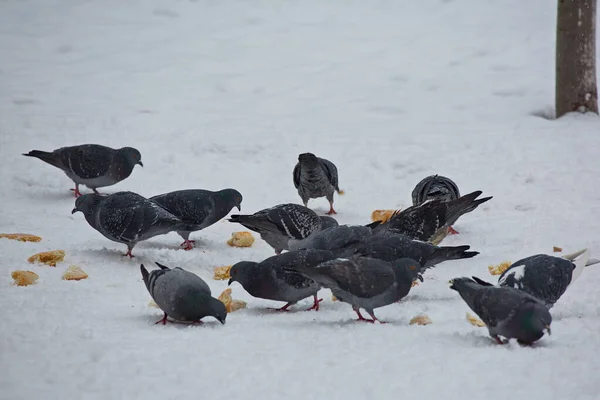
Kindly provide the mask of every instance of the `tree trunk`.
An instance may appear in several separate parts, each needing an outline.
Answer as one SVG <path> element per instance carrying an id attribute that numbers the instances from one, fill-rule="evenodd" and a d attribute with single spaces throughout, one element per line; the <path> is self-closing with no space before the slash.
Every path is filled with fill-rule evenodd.
<path id="1" fill-rule="evenodd" d="M 596 6 L 597 0 L 558 0 L 556 55 L 556 79 L 555 96 L 556 118 L 573 111 L 598 113 L 598 99 L 596 77 L 596 53 L 595 49 L 596 13 Z"/>

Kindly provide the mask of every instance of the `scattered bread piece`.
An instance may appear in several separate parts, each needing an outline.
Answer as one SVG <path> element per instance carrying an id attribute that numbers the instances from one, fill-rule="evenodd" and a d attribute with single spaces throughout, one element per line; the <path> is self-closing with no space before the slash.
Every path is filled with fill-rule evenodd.
<path id="1" fill-rule="evenodd" d="M 340 195 L 345 195 L 345 191 L 343 190 L 339 190 L 338 193 Z"/>
<path id="2" fill-rule="evenodd" d="M 417 324 L 418 325 L 427 325 L 432 323 L 431 319 L 426 315 L 417 315 L 410 320 L 409 325 Z"/>
<path id="3" fill-rule="evenodd" d="M 396 212 L 396 210 L 392 210 L 380 209 L 378 210 L 374 210 L 371 215 L 371 219 L 374 223 L 376 221 L 380 221 L 383 223 L 390 219 L 392 215 Z"/>
<path id="4" fill-rule="evenodd" d="M 332 294 L 331 299 L 333 302 L 338 301 L 337 297 L 336 296 Z"/>
<path id="5" fill-rule="evenodd" d="M 513 262 L 507 261 L 505 261 L 497 265 L 492 265 L 487 267 L 491 275 L 500 275 L 509 268 L 512 263 Z"/>
<path id="6" fill-rule="evenodd" d="M 225 306 L 228 313 L 236 311 L 240 309 L 246 308 L 247 304 L 246 302 L 239 300 L 233 300 L 231 295 L 232 289 L 227 287 L 221 294 L 218 298 Z"/>
<path id="7" fill-rule="evenodd" d="M 27 286 L 36 283 L 39 277 L 35 272 L 26 270 L 16 270 L 11 273 L 11 277 L 14 279 L 16 286 Z"/>
<path id="8" fill-rule="evenodd" d="M 65 250 L 54 250 L 52 251 L 43 252 L 35 254 L 28 258 L 27 261 L 30 263 L 38 262 L 46 264 L 50 266 L 55 267 L 58 262 L 63 262 L 65 255 Z"/>
<path id="9" fill-rule="evenodd" d="M 153 307 L 157 308 L 161 309 L 160 308 L 156 303 L 154 300 L 150 300 L 150 302 L 148 304 L 149 307 Z"/>
<path id="10" fill-rule="evenodd" d="M 233 232 L 231 238 L 227 242 L 228 246 L 239 247 L 251 247 L 255 240 L 253 236 L 250 232 L 245 231 L 243 232 Z"/>
<path id="11" fill-rule="evenodd" d="M 561 247 L 553 246 L 553 252 L 561 252 L 564 250 Z"/>
<path id="12" fill-rule="evenodd" d="M 479 327 L 485 327 L 485 323 L 481 320 L 468 312 L 466 314 L 466 318 L 469 323 L 474 326 Z"/>
<path id="13" fill-rule="evenodd" d="M 18 233 L 14 233 L 10 234 L 0 233 L 0 238 L 5 238 L 13 240 L 21 241 L 22 242 L 39 242 L 43 239 L 41 237 L 31 234 Z"/>
<path id="14" fill-rule="evenodd" d="M 411 287 L 415 287 L 415 286 L 419 285 L 419 280 L 414 280 L 411 285 Z"/>
<path id="15" fill-rule="evenodd" d="M 75 265 L 72 265 L 68 267 L 68 268 L 65 272 L 62 277 L 63 280 L 80 280 L 88 278 L 88 274 L 84 272 L 81 268 Z"/>
<path id="16" fill-rule="evenodd" d="M 216 280 L 228 280 L 230 277 L 230 270 L 232 266 L 230 264 L 229 266 L 225 266 L 217 267 L 214 268 L 214 274 L 213 278 Z"/>

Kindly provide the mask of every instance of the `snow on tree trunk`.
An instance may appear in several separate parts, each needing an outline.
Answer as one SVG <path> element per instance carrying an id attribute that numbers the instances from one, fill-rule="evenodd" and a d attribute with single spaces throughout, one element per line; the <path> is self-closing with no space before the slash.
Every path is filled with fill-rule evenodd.
<path id="1" fill-rule="evenodd" d="M 596 77 L 595 35 L 596 27 L 596 6 L 597 0 L 558 0 L 556 56 L 556 87 L 555 96 L 556 118 L 573 111 L 598 113 L 598 99 Z"/>

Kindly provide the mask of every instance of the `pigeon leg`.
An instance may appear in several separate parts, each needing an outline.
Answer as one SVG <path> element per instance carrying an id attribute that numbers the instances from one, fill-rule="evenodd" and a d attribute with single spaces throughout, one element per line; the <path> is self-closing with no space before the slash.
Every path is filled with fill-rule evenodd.
<path id="1" fill-rule="evenodd" d="M 167 318 L 167 314 L 165 312 L 163 318 L 155 323 L 155 325 L 161 323 L 163 324 L 161 325 L 166 325 L 167 321 L 168 322 Z"/>
<path id="2" fill-rule="evenodd" d="M 362 321 L 372 323 L 374 323 L 374 320 L 372 320 L 364 318 L 360 312 L 360 309 L 358 308 L 353 308 L 353 309 L 356 313 L 358 316 L 358 320 L 356 321 Z"/>
<path id="3" fill-rule="evenodd" d="M 97 191 L 97 189 L 96 188 L 92 188 L 93 192 L 96 194 L 101 195 L 101 193 Z"/>
<path id="4" fill-rule="evenodd" d="M 191 250 L 194 248 L 193 243 L 195 243 L 195 241 L 186 239 L 180 246 L 183 247 L 184 250 L 189 251 L 187 250 Z"/>
<path id="5" fill-rule="evenodd" d="M 273 309 L 276 311 L 287 312 L 289 307 L 295 303 L 287 303 L 287 304 L 280 308 Z"/>
<path id="6" fill-rule="evenodd" d="M 493 335 L 492 337 L 496 342 L 497 344 L 501 345 L 505 344 L 502 340 L 498 335 Z"/>
<path id="7" fill-rule="evenodd" d="M 280 255 L 282 253 L 282 249 L 275 249 L 275 253 L 276 255 Z"/>
<path id="8" fill-rule="evenodd" d="M 329 215 L 333 214 L 337 214 L 338 213 L 334 210 L 333 205 L 333 201 L 328 202 L 330 203 L 330 210 L 325 214 Z"/>
<path id="9" fill-rule="evenodd" d="M 313 306 L 306 310 L 307 311 L 313 310 L 318 311 L 319 311 L 319 303 L 324 299 L 318 299 L 318 297 L 316 294 L 312 297 L 314 298 L 314 302 Z"/>
<path id="10" fill-rule="evenodd" d="M 126 254 L 123 255 L 126 256 L 130 256 L 128 257 L 133 258 L 136 256 L 132 255 L 131 251 L 132 253 L 132 249 L 127 248 L 129 249 L 128 250 Z"/>
<path id="11" fill-rule="evenodd" d="M 79 184 L 75 184 L 75 188 L 69 190 L 74 191 L 75 196 L 76 198 L 82 195 L 80 191 L 79 190 Z"/>
<path id="12" fill-rule="evenodd" d="M 455 234 L 459 234 L 459 232 L 455 230 L 451 225 L 448 229 L 448 234 L 455 235 Z"/>
<path id="13" fill-rule="evenodd" d="M 378 321 L 377 322 L 381 323 L 379 324 L 384 324 L 388 322 L 378 320 L 374 314 L 374 312 L 372 311 L 367 310 L 368 314 L 372 317 L 372 322 Z"/>

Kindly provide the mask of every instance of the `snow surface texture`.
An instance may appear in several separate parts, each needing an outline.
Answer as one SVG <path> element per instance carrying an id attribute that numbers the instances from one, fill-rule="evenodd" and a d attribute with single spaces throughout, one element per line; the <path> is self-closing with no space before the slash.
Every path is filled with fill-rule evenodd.
<path id="1" fill-rule="evenodd" d="M 600 268 L 590 267 L 553 309 L 553 333 L 531 348 L 495 345 L 484 330 L 465 321 L 466 304 L 447 286 L 449 278 L 472 274 L 496 282 L 487 272 L 487 265 L 552 251 L 554 244 L 570 252 L 588 246 L 592 257 L 600 257 L 600 194 L 598 117 L 576 115 L 554 122 L 538 116 L 552 114 L 556 3 L 545 0 L 300 1 L 6 0 L 0 2 L 0 183 L 1 191 L 0 232 L 27 232 L 43 236 L 41 243 L 21 243 L 0 238 L 0 399 L 8 399 L 416 399 L 597 399 L 600 338 Z M 306 312 L 310 298 L 293 308 L 300 311 L 281 315 L 264 309 L 284 304 L 250 298 L 238 284 L 232 285 L 234 297 L 249 301 L 249 308 L 230 314 L 224 327 L 212 319 L 200 326 L 154 325 L 162 312 L 148 306 L 149 296 L 140 278 L 139 263 L 154 268 L 154 261 L 185 268 L 206 279 L 217 296 L 226 286 L 226 281 L 212 281 L 212 268 L 245 259 L 259 261 L 274 253 L 263 240 L 244 250 L 224 244 L 238 227 L 224 221 L 191 236 L 198 242 L 194 251 L 179 250 L 180 237 L 173 233 L 138 244 L 133 261 L 122 257 L 126 247 L 109 241 L 88 226 L 81 214 L 70 215 L 74 202 L 70 180 L 55 168 L 19 155 L 32 149 L 48 150 L 88 142 L 139 148 L 144 164 L 128 179 L 103 191 L 131 190 L 146 196 L 184 188 L 220 189 L 233 186 L 244 195 L 242 211 L 248 213 L 280 203 L 300 201 L 291 179 L 298 153 L 309 151 L 336 162 L 345 196 L 336 196 L 335 205 L 340 223 L 367 223 L 372 209 L 410 206 L 412 187 L 428 174 L 441 173 L 456 181 L 463 193 L 479 189 L 495 198 L 461 220 L 454 226 L 462 234 L 446 238 L 444 245 L 469 244 L 482 254 L 470 260 L 440 264 L 400 303 L 375 311 L 389 325 L 356 324 L 349 304 L 332 303 L 326 290 L 320 312 Z M 26 258 L 37 251 L 66 249 L 66 261 L 54 268 L 26 264 Z M 10 271 L 29 268 L 41 276 L 33 287 L 11 286 Z M 82 266 L 90 278 L 79 282 L 61 281 L 61 273 L 71 264 Z M 434 321 L 428 326 L 408 325 L 410 318 L 424 312 Z M 329 208 L 325 198 L 308 203 L 322 215 Z"/>

